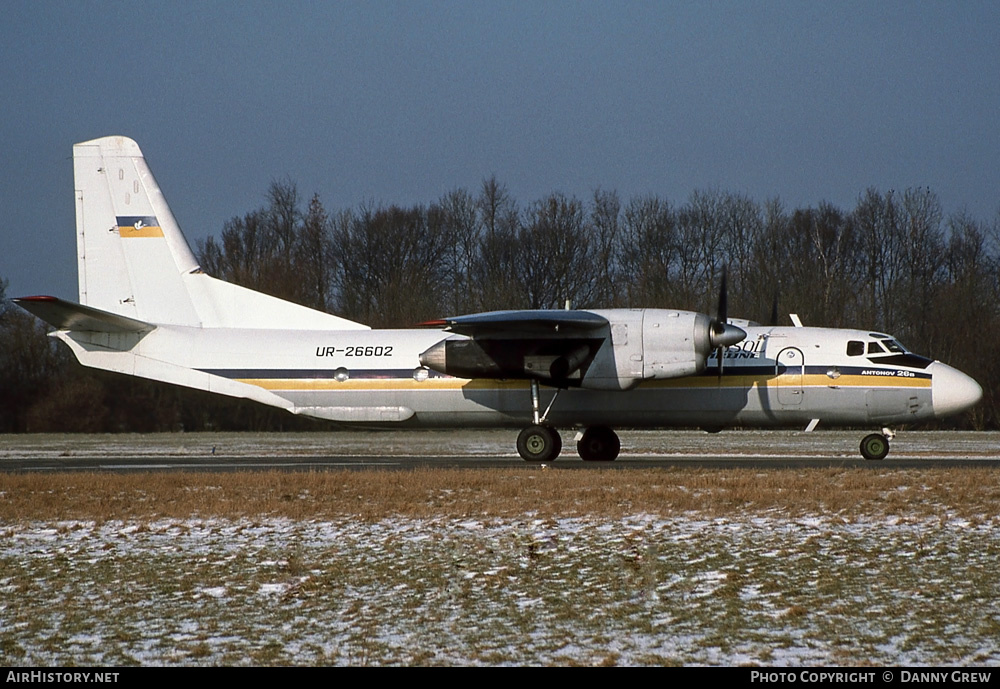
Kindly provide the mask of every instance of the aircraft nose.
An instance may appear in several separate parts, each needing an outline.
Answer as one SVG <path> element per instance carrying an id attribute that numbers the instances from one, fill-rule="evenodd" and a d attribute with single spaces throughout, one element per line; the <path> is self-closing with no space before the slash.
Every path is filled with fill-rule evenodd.
<path id="1" fill-rule="evenodd" d="M 973 378 L 952 367 L 940 362 L 935 362 L 932 366 L 932 402 L 934 415 L 939 418 L 959 413 L 978 403 L 982 396 L 982 388 Z"/>

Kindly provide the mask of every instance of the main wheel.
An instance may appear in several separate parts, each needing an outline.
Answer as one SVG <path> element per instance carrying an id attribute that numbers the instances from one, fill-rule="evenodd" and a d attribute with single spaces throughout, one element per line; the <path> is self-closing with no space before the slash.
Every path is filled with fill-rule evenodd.
<path id="1" fill-rule="evenodd" d="M 530 462 L 542 462 L 556 460 L 561 450 L 562 444 L 561 437 L 555 429 L 546 426 L 534 425 L 520 431 L 517 441 L 517 451 L 523 459 Z"/>
<path id="2" fill-rule="evenodd" d="M 860 447 L 860 451 L 863 457 L 868 460 L 882 460 L 888 455 L 889 449 L 889 440 L 883 434 L 870 434 L 861 441 Z"/>
<path id="3" fill-rule="evenodd" d="M 608 427 L 594 426 L 586 429 L 577 444 L 577 450 L 581 458 L 585 461 L 615 461 L 620 451 L 620 440 L 616 433 Z"/>

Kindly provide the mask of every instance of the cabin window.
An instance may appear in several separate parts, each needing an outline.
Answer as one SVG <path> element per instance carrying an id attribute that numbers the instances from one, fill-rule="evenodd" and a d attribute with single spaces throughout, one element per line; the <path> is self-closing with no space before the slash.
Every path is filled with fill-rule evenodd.
<path id="1" fill-rule="evenodd" d="M 847 356 L 857 356 L 865 354 L 865 346 L 863 342 L 859 341 L 849 341 L 847 344 Z"/>
<path id="2" fill-rule="evenodd" d="M 885 350 L 876 342 L 868 342 L 868 354 L 874 354 L 885 353 Z"/>
<path id="3" fill-rule="evenodd" d="M 900 344 L 895 341 L 891 339 L 887 339 L 882 341 L 887 350 L 891 352 L 898 353 L 906 353 L 906 350 Z"/>

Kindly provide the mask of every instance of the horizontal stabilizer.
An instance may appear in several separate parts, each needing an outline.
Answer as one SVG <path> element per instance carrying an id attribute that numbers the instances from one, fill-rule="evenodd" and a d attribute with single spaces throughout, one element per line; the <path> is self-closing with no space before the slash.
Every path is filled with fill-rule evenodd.
<path id="1" fill-rule="evenodd" d="M 58 329 L 63 330 L 120 333 L 132 332 L 138 333 L 151 331 L 155 327 L 142 321 L 49 296 L 33 296 L 12 299 L 19 306 Z"/>

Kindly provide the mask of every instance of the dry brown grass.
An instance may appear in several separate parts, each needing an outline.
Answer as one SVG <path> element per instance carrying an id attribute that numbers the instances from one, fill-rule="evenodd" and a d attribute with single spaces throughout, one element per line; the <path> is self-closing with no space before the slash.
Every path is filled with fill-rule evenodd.
<path id="1" fill-rule="evenodd" d="M 541 517 L 597 515 L 611 518 L 634 514 L 725 516 L 775 512 L 790 516 L 821 513 L 851 518 L 856 515 L 940 516 L 973 519 L 997 514 L 1000 507 L 1000 470 L 986 468 L 895 470 L 836 468 L 790 470 L 732 469 L 671 469 L 584 471 L 535 468 L 517 469 L 419 469 L 408 471 L 286 473 L 282 472 L 109 474 L 105 473 L 0 474 L 0 522 L 9 524 L 29 520 L 139 520 L 186 517 L 328 519 L 346 516 L 373 521 L 391 517 L 502 517 L 531 514 Z"/>

